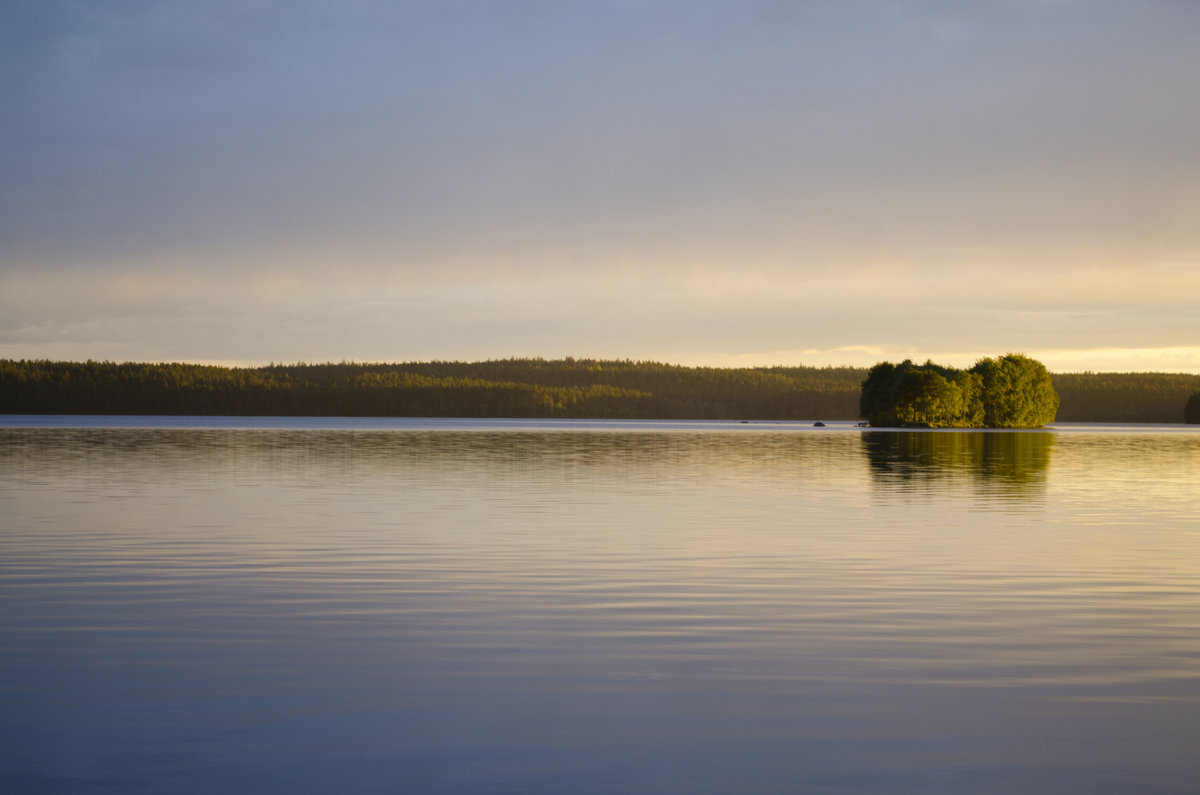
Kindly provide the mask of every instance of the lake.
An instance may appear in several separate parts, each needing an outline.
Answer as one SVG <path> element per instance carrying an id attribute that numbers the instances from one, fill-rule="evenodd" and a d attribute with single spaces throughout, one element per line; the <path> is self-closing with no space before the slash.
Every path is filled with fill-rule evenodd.
<path id="1" fill-rule="evenodd" d="M 1179 426 L 1063 426 L 1028 432 L 866 431 L 845 423 L 599 422 L 8 416 L 0 425 L 0 791 L 65 793 L 368 792 L 816 792 L 1196 792 L 1200 780 L 1200 428 Z"/>

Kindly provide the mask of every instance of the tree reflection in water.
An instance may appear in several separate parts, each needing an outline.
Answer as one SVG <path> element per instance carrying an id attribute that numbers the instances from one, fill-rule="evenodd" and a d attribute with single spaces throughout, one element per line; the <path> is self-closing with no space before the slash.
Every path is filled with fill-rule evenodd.
<path id="1" fill-rule="evenodd" d="M 874 481 L 889 488 L 927 486 L 956 480 L 974 482 L 1018 495 L 1040 491 L 1044 487 L 1055 436 L 1045 431 L 869 431 L 862 434 L 862 443 Z"/>

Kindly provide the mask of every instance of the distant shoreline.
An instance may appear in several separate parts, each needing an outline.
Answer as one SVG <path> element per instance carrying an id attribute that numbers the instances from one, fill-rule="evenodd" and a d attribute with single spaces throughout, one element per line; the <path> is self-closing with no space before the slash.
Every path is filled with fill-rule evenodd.
<path id="1" fill-rule="evenodd" d="M 272 417 L 380 417 L 781 421 L 858 421 L 860 388 L 868 370 L 854 367 L 780 367 L 732 368 L 685 367 L 663 363 L 569 358 L 560 360 L 514 359 L 474 362 L 357 363 L 273 365 L 249 368 L 183 364 L 0 360 L 0 414 Z M 1200 375 L 1165 373 L 1073 373 L 1050 375 L 1062 401 L 1055 422 L 1144 423 L 1181 423 L 1188 396 L 1200 391 Z"/>
<path id="2" fill-rule="evenodd" d="M 134 431 L 229 432 L 430 433 L 548 433 L 584 434 L 597 433 L 669 434 L 690 433 L 748 434 L 798 433 L 805 434 L 945 434 L 949 433 L 992 434 L 1075 434 L 1200 433 L 1200 427 L 1181 423 L 1056 423 L 1040 428 L 1014 429 L 964 428 L 910 428 L 862 426 L 854 421 L 828 421 L 821 427 L 808 420 L 780 421 L 607 419 L 456 418 L 444 417 L 297 417 L 195 415 L 0 414 L 0 434 L 8 436 L 29 432 L 115 432 Z"/>

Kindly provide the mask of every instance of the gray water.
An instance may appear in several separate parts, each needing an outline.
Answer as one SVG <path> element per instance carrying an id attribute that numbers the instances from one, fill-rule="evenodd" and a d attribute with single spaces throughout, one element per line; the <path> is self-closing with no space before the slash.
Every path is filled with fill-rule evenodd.
<path id="1" fill-rule="evenodd" d="M 1200 432 L 1180 427 L 1062 427 L 1040 432 L 891 432 L 791 424 L 4 417 L 0 429 L 0 792 L 1195 792 L 1200 781 Z"/>

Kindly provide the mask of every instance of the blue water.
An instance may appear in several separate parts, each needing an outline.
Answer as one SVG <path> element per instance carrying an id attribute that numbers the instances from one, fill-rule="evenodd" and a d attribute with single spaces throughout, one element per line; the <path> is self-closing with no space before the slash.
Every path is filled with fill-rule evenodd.
<path id="1" fill-rule="evenodd" d="M 1038 432 L 877 432 L 837 423 L 681 423 L 225 418 L 3 418 L 0 440 L 0 792 L 1191 792 L 1200 782 L 1200 432 L 1187 427 L 1067 427 Z"/>

